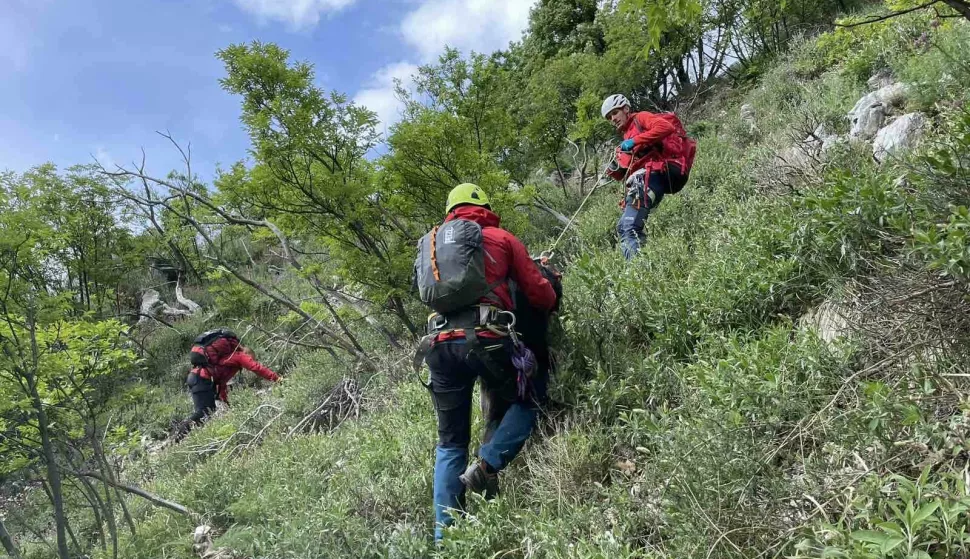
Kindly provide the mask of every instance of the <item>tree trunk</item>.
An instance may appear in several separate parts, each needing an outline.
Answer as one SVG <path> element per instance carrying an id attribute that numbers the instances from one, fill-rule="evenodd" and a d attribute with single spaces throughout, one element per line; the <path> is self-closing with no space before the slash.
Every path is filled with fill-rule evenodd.
<path id="1" fill-rule="evenodd" d="M 39 351 L 37 343 L 33 311 L 31 307 L 28 311 L 28 321 L 31 341 L 32 371 L 25 370 L 24 374 L 32 404 L 37 414 L 38 426 L 41 437 L 43 455 L 47 471 L 47 481 L 50 487 L 50 496 L 54 510 L 58 555 L 60 559 L 70 559 L 70 554 L 67 542 L 67 521 L 64 508 L 61 480 L 61 474 L 55 459 L 53 444 L 49 429 L 49 421 L 39 391 L 36 375 L 39 359 Z"/>
<path id="2" fill-rule="evenodd" d="M 13 559 L 21 559 L 22 557 L 15 543 L 4 525 L 2 517 L 0 517 L 0 545 L 2 545 L 7 554 Z"/>
<path id="3" fill-rule="evenodd" d="M 568 200 L 567 181 L 559 163 L 557 155 L 554 155 L 552 159 L 556 169 L 564 194 L 564 198 Z"/>
<path id="4" fill-rule="evenodd" d="M 417 338 L 419 330 L 409 317 L 407 313 L 403 302 L 399 296 L 392 296 L 390 300 L 395 313 L 411 334 L 413 338 Z"/>
<path id="5" fill-rule="evenodd" d="M 89 481 L 83 478 L 79 478 L 79 482 L 83 488 L 79 488 L 91 506 L 91 509 L 94 516 L 94 522 L 99 533 L 99 540 L 103 551 L 107 552 L 107 537 L 104 531 L 104 522 L 102 518 L 102 511 L 108 512 L 108 510 L 96 489 Z M 114 533 L 112 535 L 114 540 Z"/>

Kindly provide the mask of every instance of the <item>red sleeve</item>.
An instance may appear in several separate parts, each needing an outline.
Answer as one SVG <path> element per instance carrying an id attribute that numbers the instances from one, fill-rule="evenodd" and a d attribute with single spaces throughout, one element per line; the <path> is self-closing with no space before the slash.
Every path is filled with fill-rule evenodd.
<path id="1" fill-rule="evenodd" d="M 551 311 L 556 303 L 556 294 L 550 282 L 543 277 L 536 264 L 530 256 L 525 246 L 515 236 L 508 234 L 506 238 L 510 253 L 509 274 L 526 296 L 532 306 L 543 311 Z"/>
<path id="2" fill-rule="evenodd" d="M 648 112 L 639 112 L 634 116 L 643 132 L 632 137 L 637 150 L 643 147 L 655 144 L 661 141 L 668 136 L 676 131 L 675 126 L 663 118 Z"/>
<path id="3" fill-rule="evenodd" d="M 223 362 L 222 365 L 232 365 L 241 367 L 251 371 L 268 380 L 275 381 L 279 381 L 279 376 L 269 368 L 255 360 L 243 351 L 237 351 Z"/>
<path id="4" fill-rule="evenodd" d="M 219 399 L 220 400 L 228 405 L 228 389 L 226 383 L 216 383 L 217 390 L 217 394 Z"/>

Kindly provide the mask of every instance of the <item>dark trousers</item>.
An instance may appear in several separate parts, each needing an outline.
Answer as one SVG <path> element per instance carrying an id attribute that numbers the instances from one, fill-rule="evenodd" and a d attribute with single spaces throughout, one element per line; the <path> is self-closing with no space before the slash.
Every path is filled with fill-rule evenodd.
<path id="1" fill-rule="evenodd" d="M 216 401 L 217 397 L 215 383 L 210 379 L 201 378 L 197 373 L 191 373 L 187 380 L 194 406 L 194 411 L 187 419 L 197 425 L 201 424 L 216 410 Z"/>
<path id="2" fill-rule="evenodd" d="M 484 439 L 478 455 L 495 470 L 502 470 L 521 450 L 532 431 L 538 414 L 537 401 L 544 398 L 549 377 L 536 375 L 533 381 L 534 398 L 522 402 L 517 396 L 516 372 L 511 360 L 512 341 L 507 338 L 495 339 L 479 338 L 482 349 L 488 353 L 497 370 L 491 371 L 476 353 L 470 351 L 464 339 L 437 343 L 431 349 L 426 359 L 431 375 L 431 387 L 438 419 L 439 442 L 436 453 L 434 478 L 435 538 L 442 538 L 442 527 L 449 525 L 453 519 L 449 511 L 463 509 L 465 488 L 459 477 L 467 465 L 470 440 L 472 399 L 475 380 L 481 377 L 483 414 L 486 424 Z"/>
<path id="3" fill-rule="evenodd" d="M 620 240 L 622 252 L 627 260 L 632 259 L 639 251 L 645 240 L 644 226 L 650 211 L 659 205 L 665 194 L 681 189 L 687 179 L 678 165 L 668 163 L 666 171 L 654 171 L 639 176 L 635 175 L 628 180 L 624 211 L 619 220 L 616 227 Z"/>

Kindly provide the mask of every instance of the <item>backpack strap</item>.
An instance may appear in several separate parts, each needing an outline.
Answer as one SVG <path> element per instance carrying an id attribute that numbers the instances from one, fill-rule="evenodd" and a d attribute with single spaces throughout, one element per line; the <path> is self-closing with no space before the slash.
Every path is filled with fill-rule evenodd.
<path id="1" fill-rule="evenodd" d="M 430 234 L 430 257 L 433 276 L 436 281 L 440 281 L 440 271 L 437 263 L 436 252 L 436 238 L 439 227 L 436 225 L 432 230 Z"/>
<path id="2" fill-rule="evenodd" d="M 638 135 L 643 133 L 644 131 L 642 127 L 637 118 L 638 112 L 635 113 L 632 113 L 630 118 L 632 119 L 634 127 L 635 127 Z"/>

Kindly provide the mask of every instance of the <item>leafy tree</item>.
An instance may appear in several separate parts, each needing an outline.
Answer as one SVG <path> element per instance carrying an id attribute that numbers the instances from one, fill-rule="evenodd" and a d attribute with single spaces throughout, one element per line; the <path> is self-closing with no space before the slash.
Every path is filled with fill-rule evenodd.
<path id="1" fill-rule="evenodd" d="M 64 498 L 70 488 L 64 484 L 67 475 L 72 485 L 76 484 L 78 466 L 93 461 L 101 477 L 111 482 L 115 477 L 99 445 L 103 429 L 100 418 L 112 392 L 111 385 L 134 366 L 134 355 L 121 337 L 126 328 L 117 321 L 92 321 L 76 312 L 77 298 L 63 282 L 64 269 L 76 269 L 79 253 L 64 249 L 77 247 L 68 242 L 80 238 L 57 228 L 73 216 L 52 216 L 22 189 L 23 183 L 0 189 L 0 199 L 6 209 L 0 216 L 0 394 L 0 479 L 31 476 L 36 470 L 42 472 L 43 486 L 52 504 L 58 557 L 70 558 L 68 535 L 76 548 L 80 546 L 68 521 Z M 111 489 L 105 488 L 105 498 L 89 484 L 77 483 L 78 490 L 97 508 L 97 530 L 101 529 L 101 513 L 109 514 L 108 523 L 116 535 Z M 46 185 L 42 179 L 51 179 L 50 169 L 42 169 L 30 184 L 41 186 L 35 194 L 42 197 L 60 191 L 56 180 Z"/>
<path id="2" fill-rule="evenodd" d="M 0 175 L 0 190 L 5 191 L 8 202 L 11 206 L 37 219 L 46 233 L 44 244 L 52 251 L 46 264 L 48 288 L 60 291 L 71 291 L 75 297 L 75 307 L 78 312 L 92 311 L 101 317 L 110 311 L 121 313 L 121 296 L 129 282 L 129 271 L 139 263 L 140 255 L 122 214 L 110 195 L 108 186 L 87 167 L 75 167 L 61 175 L 52 164 L 44 164 L 19 175 L 11 173 Z"/>
<path id="3" fill-rule="evenodd" d="M 364 157 L 378 140 L 375 113 L 349 103 L 343 94 L 326 94 L 314 84 L 313 68 L 305 63 L 290 64 L 288 52 L 272 44 L 254 43 L 250 45 L 234 45 L 217 53 L 228 74 L 221 82 L 226 91 L 242 96 L 242 121 L 250 135 L 255 165 L 248 170 L 239 163 L 216 183 L 227 205 L 257 219 L 272 218 L 286 234 L 308 238 L 325 247 L 344 281 L 364 286 L 369 299 L 381 308 L 386 305 L 411 332 L 418 332 L 405 311 L 404 301 L 411 265 L 400 243 L 408 234 L 383 206 L 372 165 Z"/>
<path id="4" fill-rule="evenodd" d="M 522 167 L 514 124 L 507 108 L 503 103 L 509 76 L 500 64 L 499 57 L 474 54 L 465 60 L 457 50 L 447 49 L 436 64 L 422 66 L 415 78 L 417 93 L 413 95 L 401 90 L 406 107 L 403 120 L 394 126 L 387 142 L 391 152 L 380 161 L 390 180 L 383 181 L 383 196 L 397 211 L 416 223 L 421 232 L 440 220 L 448 192 L 459 182 L 475 182 L 487 190 L 500 207 L 508 191 L 509 180 L 524 183 L 526 170 Z"/>
<path id="5" fill-rule="evenodd" d="M 602 30 L 596 21 L 597 4 L 595 0 L 541 0 L 530 10 L 530 25 L 524 40 L 526 52 L 530 58 L 534 58 L 538 61 L 580 52 L 601 53 L 605 45 Z"/>

